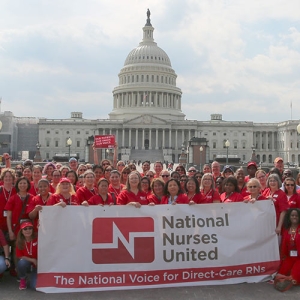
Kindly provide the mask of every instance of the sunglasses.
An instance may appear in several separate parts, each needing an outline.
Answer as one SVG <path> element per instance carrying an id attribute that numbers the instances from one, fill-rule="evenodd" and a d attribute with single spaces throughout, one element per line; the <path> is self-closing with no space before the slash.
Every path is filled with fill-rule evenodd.
<path id="1" fill-rule="evenodd" d="M 79 171 L 86 171 L 88 169 L 79 169 Z"/>
<path id="2" fill-rule="evenodd" d="M 127 175 L 131 173 L 129 172 L 123 172 L 123 174 L 127 174 Z"/>
<path id="3" fill-rule="evenodd" d="M 294 187 L 296 185 L 294 184 L 285 184 L 285 186 L 287 186 L 290 187 L 288 186 Z"/>
<path id="4" fill-rule="evenodd" d="M 155 176 L 153 175 L 146 175 L 146 177 L 154 178 L 153 177 Z"/>
<path id="5" fill-rule="evenodd" d="M 248 186 L 248 188 L 257 188 L 257 186 Z"/>
<path id="6" fill-rule="evenodd" d="M 200 179 L 202 179 L 202 176 L 195 176 L 195 178 Z"/>
<path id="7" fill-rule="evenodd" d="M 196 170 L 190 170 L 187 172 L 196 172 Z"/>
<path id="8" fill-rule="evenodd" d="M 32 227 L 27 227 L 23 228 L 24 231 L 31 230 L 34 228 Z"/>
<path id="9" fill-rule="evenodd" d="M 164 178 L 165 177 L 169 177 L 171 175 L 162 175 L 160 176 Z"/>

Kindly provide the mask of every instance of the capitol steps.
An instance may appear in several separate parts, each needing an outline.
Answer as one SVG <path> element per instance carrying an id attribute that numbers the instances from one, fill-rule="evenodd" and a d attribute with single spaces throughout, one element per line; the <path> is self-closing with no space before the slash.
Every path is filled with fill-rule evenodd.
<path id="1" fill-rule="evenodd" d="M 162 161 L 163 163 L 163 150 L 155 150 L 151 149 L 145 150 L 137 150 L 133 149 L 135 150 L 131 150 L 130 160 L 132 161 L 133 160 L 137 161 L 140 160 L 143 162 L 143 161 L 148 160 L 152 163 L 156 161 Z"/>

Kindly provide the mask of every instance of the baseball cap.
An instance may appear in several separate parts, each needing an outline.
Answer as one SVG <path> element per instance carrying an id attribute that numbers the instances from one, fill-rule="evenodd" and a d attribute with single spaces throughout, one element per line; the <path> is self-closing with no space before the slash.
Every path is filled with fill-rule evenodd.
<path id="1" fill-rule="evenodd" d="M 225 165 L 223 169 L 223 174 L 226 170 L 230 170 L 233 174 L 234 172 L 231 166 L 227 165 Z"/>
<path id="2" fill-rule="evenodd" d="M 276 157 L 278 158 L 275 158 L 274 163 L 278 163 L 280 161 L 284 162 L 282 161 L 284 160 L 280 157 Z"/>
<path id="3" fill-rule="evenodd" d="M 64 177 L 60 179 L 59 183 L 68 182 L 66 183 L 71 183 L 71 182 L 68 178 Z"/>
<path id="4" fill-rule="evenodd" d="M 76 161 L 77 163 L 77 159 L 73 157 L 69 159 L 69 162 Z"/>
<path id="5" fill-rule="evenodd" d="M 21 223 L 20 228 L 21 229 L 23 229 L 27 227 L 33 227 L 33 224 L 28 220 L 29 221 L 25 221 Z"/>
<path id="6" fill-rule="evenodd" d="M 252 161 L 248 163 L 247 168 L 248 168 L 252 166 L 254 166 L 257 170 L 257 164 L 254 162 Z"/>

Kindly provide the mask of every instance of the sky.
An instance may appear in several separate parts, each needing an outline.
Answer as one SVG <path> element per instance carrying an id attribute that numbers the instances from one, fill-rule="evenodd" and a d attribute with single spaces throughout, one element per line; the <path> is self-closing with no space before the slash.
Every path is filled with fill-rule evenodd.
<path id="1" fill-rule="evenodd" d="M 0 0 L 0 83 L 1 111 L 12 111 L 16 117 L 70 118 L 71 112 L 80 111 L 85 119 L 106 119 L 113 108 L 112 89 L 118 85 L 118 75 L 130 51 L 136 47 L 142 39 L 142 28 L 146 22 L 146 10 L 150 9 L 155 42 L 166 52 L 177 75 L 177 85 L 182 91 L 182 110 L 187 119 L 203 121 L 209 120 L 211 114 L 220 113 L 225 121 L 278 122 L 300 118 L 300 0 L 294 0 L 155 0 L 149 1 L 125 0 Z"/>

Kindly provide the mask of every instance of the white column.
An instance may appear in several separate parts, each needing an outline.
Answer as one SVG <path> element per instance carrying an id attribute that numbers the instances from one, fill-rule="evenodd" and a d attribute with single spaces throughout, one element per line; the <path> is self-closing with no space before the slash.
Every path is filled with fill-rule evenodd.
<path id="1" fill-rule="evenodd" d="M 150 107 L 153 106 L 152 103 L 152 92 L 149 92 L 149 105 Z"/>
<path id="2" fill-rule="evenodd" d="M 110 136 L 112 133 L 112 129 L 110 127 L 109 132 Z"/>
<path id="3" fill-rule="evenodd" d="M 122 132 L 122 147 L 125 147 L 125 130 L 123 127 Z"/>
<path id="4" fill-rule="evenodd" d="M 135 107 L 134 94 L 135 93 L 131 92 L 131 107 Z"/>
<path id="5" fill-rule="evenodd" d="M 149 128 L 149 148 L 151 151 L 152 147 L 152 141 L 151 143 L 152 137 L 152 130 L 153 129 Z"/>
<path id="6" fill-rule="evenodd" d="M 105 129 L 104 127 L 102 131 L 103 133 L 101 134 L 105 135 Z"/>
<path id="7" fill-rule="evenodd" d="M 146 99 L 145 95 L 146 95 L 144 91 L 143 94 L 143 105 L 145 108 Z"/>
<path id="8" fill-rule="evenodd" d="M 155 95 L 155 107 L 158 107 L 158 92 L 156 92 Z"/>
<path id="9" fill-rule="evenodd" d="M 162 140 L 162 148 L 166 147 L 165 146 L 165 129 L 163 129 Z"/>
<path id="10" fill-rule="evenodd" d="M 178 131 L 176 128 L 175 133 L 175 147 L 174 147 L 176 151 L 178 148 Z"/>
<path id="11" fill-rule="evenodd" d="M 135 149 L 138 149 L 138 129 L 136 129 L 136 142 Z"/>
<path id="12" fill-rule="evenodd" d="M 184 129 L 182 129 L 182 145 L 184 141 Z M 181 148 L 181 145 L 180 146 Z"/>
<path id="13" fill-rule="evenodd" d="M 131 133 L 132 133 L 130 128 L 129 131 L 129 148 L 131 148 Z"/>
<path id="14" fill-rule="evenodd" d="M 145 129 L 142 129 L 142 148 L 144 151 L 145 147 L 145 142 L 144 144 L 145 138 Z"/>
<path id="15" fill-rule="evenodd" d="M 169 148 L 171 148 L 171 141 L 172 131 L 170 127 L 169 132 Z"/>
<path id="16" fill-rule="evenodd" d="M 190 141 L 191 137 L 191 130 L 189 130 L 189 135 L 188 133 L 189 139 Z"/>
<path id="17" fill-rule="evenodd" d="M 266 142 L 266 148 L 265 146 L 266 152 L 269 148 L 268 147 L 268 131 L 266 131 L 266 140 L 265 138 Z M 268 162 L 268 159 L 267 160 Z"/>
<path id="18" fill-rule="evenodd" d="M 116 129 L 116 140 L 119 145 L 118 137 L 119 137 L 118 133 L 118 129 Z"/>
<path id="19" fill-rule="evenodd" d="M 156 150 L 159 149 L 158 144 L 158 129 L 156 129 L 156 143 L 155 148 Z"/>

